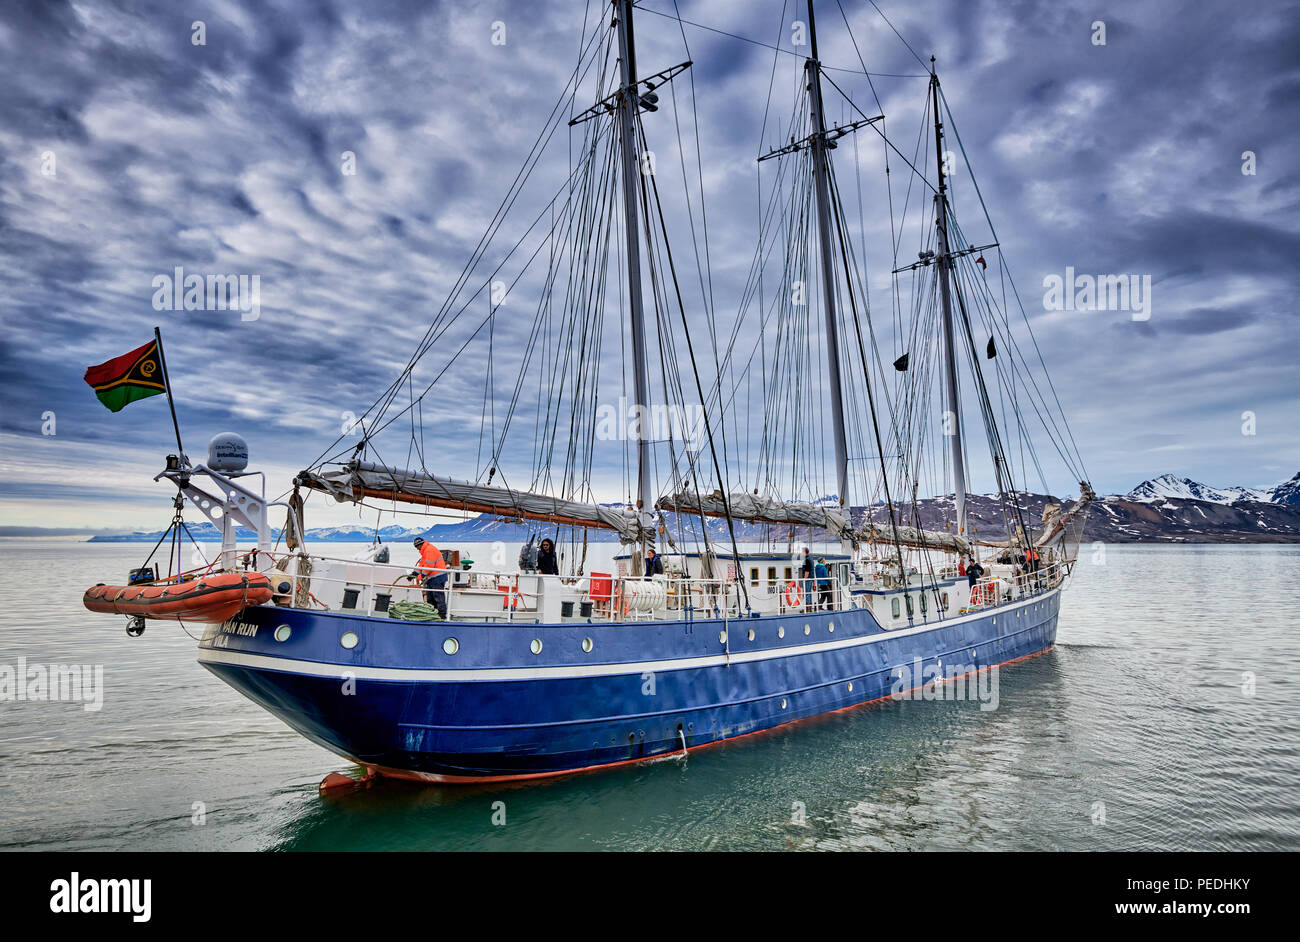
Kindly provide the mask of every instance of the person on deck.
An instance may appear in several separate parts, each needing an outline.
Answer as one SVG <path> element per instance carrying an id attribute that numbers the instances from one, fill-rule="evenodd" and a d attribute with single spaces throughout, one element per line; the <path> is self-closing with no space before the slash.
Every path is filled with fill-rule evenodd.
<path id="1" fill-rule="evenodd" d="M 537 560 L 538 572 L 545 575 L 559 575 L 557 556 L 553 541 L 549 538 L 544 538 L 540 543 Z"/>
<path id="2" fill-rule="evenodd" d="M 645 563 L 645 576 L 663 575 L 664 571 L 662 562 L 657 556 L 656 551 L 652 548 L 648 548 Z"/>
<path id="3" fill-rule="evenodd" d="M 819 590 L 819 596 L 820 608 L 827 610 L 833 610 L 832 593 L 832 584 L 825 558 L 821 557 L 817 561 L 814 568 L 814 572 Z"/>
<path id="4" fill-rule="evenodd" d="M 814 561 L 810 554 L 809 548 L 805 546 L 802 551 L 802 560 L 800 570 L 801 588 L 805 608 L 813 606 L 812 592 L 814 584 L 815 568 Z"/>
<path id="5" fill-rule="evenodd" d="M 445 586 L 447 582 L 448 572 L 444 558 L 438 547 L 418 537 L 412 542 L 420 555 L 416 568 L 417 576 L 423 580 L 425 600 L 437 609 L 441 618 L 446 620 L 448 611 Z"/>
<path id="6" fill-rule="evenodd" d="M 966 568 L 966 573 L 969 585 L 973 590 L 978 580 L 984 573 L 983 567 L 981 567 L 972 555 L 969 559 Z"/>

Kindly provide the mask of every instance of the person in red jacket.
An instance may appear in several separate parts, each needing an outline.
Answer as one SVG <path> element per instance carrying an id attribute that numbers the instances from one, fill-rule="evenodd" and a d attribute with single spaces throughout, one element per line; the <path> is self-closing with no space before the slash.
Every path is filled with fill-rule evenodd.
<path id="1" fill-rule="evenodd" d="M 414 541 L 414 545 L 420 555 L 416 568 L 417 576 L 423 580 L 426 602 L 435 606 L 441 618 L 446 619 L 448 610 L 445 587 L 447 580 L 448 570 L 443 556 L 439 549 L 431 543 L 417 537 Z"/>

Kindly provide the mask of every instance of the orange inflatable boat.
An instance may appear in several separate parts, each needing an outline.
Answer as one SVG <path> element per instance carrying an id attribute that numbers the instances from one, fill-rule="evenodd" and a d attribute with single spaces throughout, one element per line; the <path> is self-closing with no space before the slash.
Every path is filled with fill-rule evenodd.
<path id="1" fill-rule="evenodd" d="M 266 603 L 274 593 L 268 576 L 255 572 L 233 572 L 201 576 L 182 583 L 148 584 L 129 586 L 99 584 L 88 589 L 83 596 L 83 604 L 90 611 L 152 618 L 212 623 L 224 622 L 245 608 Z"/>

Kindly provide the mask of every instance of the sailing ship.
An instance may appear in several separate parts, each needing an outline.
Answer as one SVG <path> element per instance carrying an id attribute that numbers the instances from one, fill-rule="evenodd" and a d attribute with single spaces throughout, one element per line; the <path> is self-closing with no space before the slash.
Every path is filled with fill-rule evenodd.
<path id="1" fill-rule="evenodd" d="M 694 98 L 691 58 L 643 77 L 637 69 L 632 0 L 599 0 L 582 34 L 580 60 L 491 224 L 407 365 L 358 422 L 359 438 L 336 441 L 276 501 L 247 484 L 247 450 L 235 435 L 219 436 L 204 463 L 173 454 L 161 474 L 186 502 L 223 530 L 222 553 L 204 570 L 151 580 L 165 586 L 241 572 L 265 576 L 271 598 L 208 622 L 197 657 L 205 668 L 307 738 L 375 775 L 447 783 L 534 779 L 662 757 L 891 697 L 920 670 L 940 682 L 1049 651 L 1092 494 L 1055 395 L 1034 379 L 1005 310 L 1007 281 L 991 283 L 987 257 L 1006 270 L 997 240 L 972 245 L 958 224 L 950 186 L 944 100 L 932 59 L 926 74 L 924 150 L 934 162 L 933 176 L 889 141 L 882 116 L 862 112 L 819 59 L 812 0 L 788 119 L 776 120 L 757 172 L 777 168 L 760 213 L 758 247 L 729 332 L 717 323 L 710 269 L 702 167 L 694 191 L 683 163 L 684 201 L 671 208 L 652 165 L 653 116 L 667 95 L 681 114 Z M 561 546 L 559 573 L 540 573 L 526 552 L 516 567 L 449 560 L 444 616 L 395 617 L 429 598 L 405 567 L 367 559 L 335 559 L 306 545 L 306 500 L 316 494 L 389 512 L 479 515 L 534 527 Z M 891 235 L 895 351 L 891 367 L 882 357 L 866 289 L 864 235 L 856 244 L 832 157 L 846 137 L 870 130 L 884 143 L 885 159 L 906 167 L 920 245 L 915 262 L 897 263 L 902 228 Z M 482 318 L 474 308 L 497 283 L 537 303 L 503 415 L 497 415 L 497 296 Z M 979 534 L 968 517 L 966 397 L 973 391 L 988 440 L 1003 527 Z M 1079 498 L 1031 514 L 1024 485 L 1035 417 L 1081 482 Z M 445 467 L 441 442 L 470 439 L 464 391 L 486 371 L 478 469 L 465 479 Z M 522 196 L 560 127 L 570 143 L 569 173 L 548 199 Z M 598 435 L 599 404 L 612 386 L 628 399 L 635 435 Z M 610 530 L 624 547 L 607 572 L 587 569 L 589 537 Z M 600 501 L 600 472 L 623 451 L 625 500 Z M 691 436 L 680 424 L 651 422 L 655 407 L 694 405 L 702 419 Z M 928 481 L 953 495 L 941 518 L 923 516 L 917 494 Z M 530 447 L 519 446 L 525 383 L 538 383 Z M 692 229 L 693 258 L 672 254 L 669 222 Z M 523 236 L 502 250 L 509 211 L 529 213 Z M 618 357 L 601 347 L 606 322 L 617 323 Z M 417 386 L 417 364 L 438 358 L 433 381 Z M 756 459 L 744 446 L 759 414 L 762 433 Z M 237 547 L 239 525 L 258 534 L 254 549 Z M 455 380 L 455 411 L 434 405 Z M 835 124 L 825 97 L 829 86 L 845 119 Z M 279 539 L 269 521 L 282 510 L 286 521 Z"/>

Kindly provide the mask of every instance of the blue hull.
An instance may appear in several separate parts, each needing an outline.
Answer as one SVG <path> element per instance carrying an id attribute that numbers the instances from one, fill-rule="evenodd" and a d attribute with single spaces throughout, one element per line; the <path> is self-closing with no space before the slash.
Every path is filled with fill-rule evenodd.
<path id="1" fill-rule="evenodd" d="M 922 683 L 916 667 L 982 669 L 1046 651 L 1055 643 L 1060 589 L 977 613 L 886 632 L 866 610 L 649 623 L 532 625 L 404 622 L 382 618 L 265 607 L 246 610 L 227 624 L 211 626 L 200 644 L 200 663 L 227 683 L 327 750 L 383 773 L 437 781 L 505 780 L 563 773 L 662 755 L 776 727 L 875 700 Z M 349 649 L 339 642 L 349 632 L 357 638 Z M 455 639 L 455 653 L 444 651 L 446 639 Z"/>

